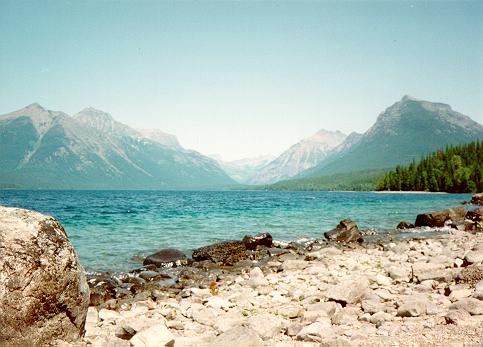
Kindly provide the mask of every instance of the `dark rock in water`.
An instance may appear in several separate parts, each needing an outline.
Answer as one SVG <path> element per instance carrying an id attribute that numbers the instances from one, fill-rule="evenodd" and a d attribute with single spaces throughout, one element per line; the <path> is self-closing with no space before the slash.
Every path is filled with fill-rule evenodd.
<path id="1" fill-rule="evenodd" d="M 208 246 L 204 247 L 194 250 L 192 256 L 194 260 L 198 261 L 209 260 L 217 264 L 222 265 L 233 265 L 241 260 L 247 259 L 245 243 L 242 241 L 234 240 L 232 241 L 227 241 L 218 243 Z"/>
<path id="2" fill-rule="evenodd" d="M 465 209 L 462 207 L 456 207 L 454 208 L 450 208 L 446 210 L 426 213 L 418 215 L 416 219 L 415 226 L 418 227 L 426 226 L 431 227 L 441 227 L 445 226 L 445 222 L 450 221 L 460 220 L 464 218 L 465 214 Z"/>
<path id="3" fill-rule="evenodd" d="M 479 208 L 474 209 L 476 210 L 469 211 L 466 213 L 465 218 L 474 222 L 479 222 L 483 221 L 483 207 L 479 207 Z"/>
<path id="4" fill-rule="evenodd" d="M 483 193 L 479 193 L 472 196 L 471 203 L 477 205 L 483 205 Z"/>
<path id="5" fill-rule="evenodd" d="M 353 221 L 349 219 L 345 219 L 340 222 L 335 229 L 324 233 L 324 236 L 328 239 L 333 241 L 349 243 L 347 242 L 362 242 L 363 240 L 362 235 L 357 226 Z"/>
<path id="6" fill-rule="evenodd" d="M 48 345 L 57 339 L 71 342 L 76 341 L 83 335 L 89 299 L 89 288 L 86 281 L 85 273 L 62 225 L 54 218 L 35 212 L 16 208 L 0 207 L 0 345 Z"/>
<path id="7" fill-rule="evenodd" d="M 261 233 L 254 236 L 248 235 L 243 238 L 243 242 L 244 242 L 247 249 L 250 250 L 256 250 L 257 246 L 260 246 L 271 247 L 273 239 L 270 233 Z"/>
<path id="8" fill-rule="evenodd" d="M 407 222 L 406 221 L 402 221 L 397 225 L 396 229 L 410 229 L 415 228 L 415 225 Z"/>
<path id="9" fill-rule="evenodd" d="M 186 255 L 182 252 L 176 249 L 163 249 L 150 255 L 143 260 L 143 265 L 147 265 L 152 264 L 158 267 L 170 267 L 183 266 L 187 264 L 187 259 Z"/>

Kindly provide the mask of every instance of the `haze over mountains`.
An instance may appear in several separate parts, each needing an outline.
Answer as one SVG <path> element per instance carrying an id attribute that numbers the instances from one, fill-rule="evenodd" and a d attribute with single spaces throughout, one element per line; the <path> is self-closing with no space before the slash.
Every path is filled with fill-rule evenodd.
<path id="1" fill-rule="evenodd" d="M 185 150 L 174 136 L 155 129 L 134 129 L 113 119 L 108 113 L 88 107 L 72 117 L 62 112 L 47 110 L 35 103 L 15 112 L 0 116 L 0 187 L 42 188 L 135 189 L 220 189 L 236 186 L 236 182 L 247 184 L 268 184 L 292 178 L 302 179 L 371 169 L 386 169 L 418 159 L 423 155 L 450 144 L 460 144 L 483 139 L 483 126 L 466 116 L 452 110 L 449 105 L 425 101 L 406 96 L 380 114 L 373 126 L 363 134 L 352 133 L 347 136 L 339 131 L 320 130 L 313 136 L 303 139 L 289 148 L 278 157 L 264 156 L 227 162 L 217 161 L 192 150 Z"/>
<path id="2" fill-rule="evenodd" d="M 218 188 L 235 183 L 219 166 L 215 161 L 195 151 L 183 149 L 174 136 L 158 131 L 139 131 L 114 120 L 108 113 L 88 107 L 72 117 L 62 112 L 46 110 L 36 103 L 22 109 L 0 117 L 0 182 L 3 186 L 37 188 L 146 189 L 199 189 Z"/>
<path id="3" fill-rule="evenodd" d="M 278 157 L 260 168 L 257 173 L 248 179 L 245 183 L 256 184 L 272 183 L 295 176 L 300 173 L 317 165 L 323 161 L 331 152 L 331 151 L 342 143 L 347 136 L 338 130 L 333 132 L 322 129 L 310 137 L 304 139 L 292 146 Z"/>

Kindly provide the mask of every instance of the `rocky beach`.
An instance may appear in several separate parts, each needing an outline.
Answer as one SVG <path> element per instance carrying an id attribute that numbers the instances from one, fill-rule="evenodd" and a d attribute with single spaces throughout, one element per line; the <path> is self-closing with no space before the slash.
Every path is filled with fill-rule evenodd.
<path id="1" fill-rule="evenodd" d="M 163 250 L 146 258 L 143 267 L 127 273 L 108 273 L 88 274 L 87 281 L 91 291 L 84 332 L 82 324 L 76 324 L 78 334 L 52 336 L 50 343 L 67 346 L 341 346 L 365 345 L 479 346 L 482 340 L 483 316 L 483 256 L 482 207 L 456 207 L 447 210 L 420 214 L 414 223 L 402 222 L 399 226 L 405 233 L 379 236 L 370 231 L 362 231 L 349 219 L 341 221 L 334 230 L 321 234 L 318 239 L 287 243 L 273 241 L 270 234 L 262 234 L 220 243 L 195 250 L 191 259 L 175 249 Z M 3 306 L 8 300 L 9 281 L 7 285 L 0 288 Z M 39 309 L 46 320 L 52 310 L 43 303 Z M 472 203 L 481 205 L 482 195 L 473 197 Z M 414 231 L 434 230 L 431 236 Z M 0 261 L 2 277 L 8 267 Z M 7 336 L 1 335 L 4 342 L 16 342 Z M 70 310 L 82 318 L 84 312 Z M 2 314 L 0 322 L 10 318 Z M 71 295 L 85 296 L 82 291 Z M 4 231 L 2 248 L 6 244 Z M 69 314 L 72 322 L 79 322 Z"/>

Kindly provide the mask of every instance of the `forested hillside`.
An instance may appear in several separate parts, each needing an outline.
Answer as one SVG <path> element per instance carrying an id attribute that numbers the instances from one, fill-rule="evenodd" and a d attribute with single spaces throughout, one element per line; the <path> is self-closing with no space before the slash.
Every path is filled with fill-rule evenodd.
<path id="1" fill-rule="evenodd" d="M 413 162 L 407 166 L 397 166 L 395 170 L 389 172 L 379 181 L 378 190 L 449 192 L 453 193 L 474 192 L 481 192 L 483 179 L 482 175 L 483 171 L 483 141 L 470 142 L 472 143 L 456 146 L 450 146 L 443 150 L 442 149 L 423 158 L 419 163 Z"/>

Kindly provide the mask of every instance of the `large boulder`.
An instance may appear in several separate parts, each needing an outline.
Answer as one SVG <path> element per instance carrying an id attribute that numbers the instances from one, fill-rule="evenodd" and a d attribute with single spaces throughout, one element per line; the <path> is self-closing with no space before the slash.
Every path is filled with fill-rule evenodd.
<path id="1" fill-rule="evenodd" d="M 446 210 L 419 214 L 416 219 L 415 224 L 416 227 L 421 227 L 425 226 L 432 227 L 443 227 L 447 221 L 452 220 L 450 221 L 462 220 L 465 216 L 465 209 L 462 207 L 456 207 L 454 208 L 450 208 Z"/>
<path id="2" fill-rule="evenodd" d="M 84 271 L 62 225 L 54 218 L 35 212 L 16 208 L 0 207 L 0 345 L 45 345 L 57 340 L 76 341 L 83 335 L 89 300 L 89 291 Z"/>
<path id="3" fill-rule="evenodd" d="M 226 241 L 218 243 L 197 249 L 193 251 L 192 258 L 197 261 L 209 260 L 217 264 L 222 265 L 235 265 L 238 261 L 247 259 L 246 248 L 245 243 L 242 241 L 232 240 L 234 241 Z"/>
<path id="4" fill-rule="evenodd" d="M 323 233 L 326 239 L 338 242 L 362 242 L 363 240 L 362 235 L 356 224 L 350 219 L 346 219 L 341 221 L 336 227 L 336 228 L 330 231 Z"/>
<path id="5" fill-rule="evenodd" d="M 179 250 L 175 249 L 163 249 L 159 251 L 146 257 L 143 262 L 143 265 L 147 265 L 152 264 L 159 268 L 159 267 L 166 268 L 187 265 L 188 261 L 185 254 Z"/>

